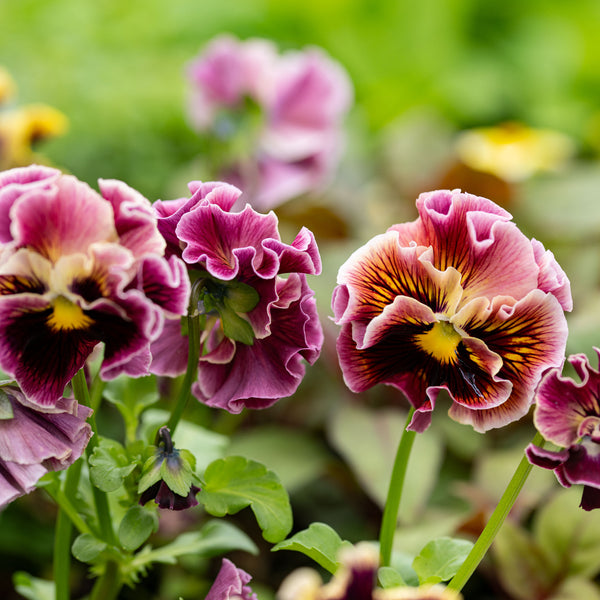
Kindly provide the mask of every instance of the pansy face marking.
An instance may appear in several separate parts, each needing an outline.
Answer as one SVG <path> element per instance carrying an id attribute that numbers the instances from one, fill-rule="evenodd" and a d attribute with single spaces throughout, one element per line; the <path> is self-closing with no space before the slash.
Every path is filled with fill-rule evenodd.
<path id="1" fill-rule="evenodd" d="M 342 327 L 337 345 L 340 364 L 348 387 L 357 393 L 382 382 L 401 389 L 417 410 L 410 427 L 419 432 L 427 428 L 438 392 L 445 389 L 453 399 L 450 416 L 481 431 L 503 425 L 524 415 L 532 404 L 533 392 L 545 370 L 562 362 L 567 330 L 563 311 L 571 308 L 569 281 L 550 253 L 536 240 L 528 240 L 510 220 L 510 215 L 491 201 L 457 191 L 439 191 L 421 195 L 417 202 L 420 217 L 414 222 L 396 225 L 358 249 L 340 269 L 332 303 L 335 320 Z"/>

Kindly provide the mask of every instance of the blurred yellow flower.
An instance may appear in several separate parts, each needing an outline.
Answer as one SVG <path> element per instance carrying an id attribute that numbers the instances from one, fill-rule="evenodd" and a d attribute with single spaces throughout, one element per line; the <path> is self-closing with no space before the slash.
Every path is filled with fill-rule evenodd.
<path id="1" fill-rule="evenodd" d="M 44 104 L 31 104 L 22 106 L 0 107 L 0 170 L 29 165 L 34 162 L 47 163 L 34 152 L 33 145 L 40 140 L 61 135 L 65 133 L 68 127 L 67 117 L 61 111 Z M 17 87 L 13 79 L 6 69 L 0 66 L 0 105 L 5 104 L 15 96 Z"/>
<path id="2" fill-rule="evenodd" d="M 553 130 L 532 128 L 519 123 L 509 122 L 493 127 L 478 128 L 466 131 L 459 135 L 456 148 L 459 157 L 464 164 L 476 170 L 490 173 L 510 182 L 521 181 L 539 172 L 557 170 L 573 155 L 575 148 L 573 141 L 566 135 Z"/>

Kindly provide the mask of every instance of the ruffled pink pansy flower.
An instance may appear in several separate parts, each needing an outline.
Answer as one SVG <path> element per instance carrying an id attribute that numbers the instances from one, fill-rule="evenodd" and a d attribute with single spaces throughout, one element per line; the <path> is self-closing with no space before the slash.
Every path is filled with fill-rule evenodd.
<path id="1" fill-rule="evenodd" d="M 417 587 L 401 586 L 384 589 L 376 587 L 379 556 L 376 548 L 372 545 L 361 541 L 356 546 L 350 547 L 341 552 L 339 558 L 341 565 L 329 582 L 324 584 L 319 573 L 309 568 L 301 568 L 294 571 L 284 579 L 277 593 L 277 600 L 461 600 L 462 596 L 439 585 L 425 585 Z"/>
<path id="2" fill-rule="evenodd" d="M 278 231 L 278 222 L 274 213 L 260 214 L 247 205 L 241 212 L 230 212 L 242 192 L 229 184 L 191 182 L 192 198 L 155 202 L 159 229 L 167 241 L 167 252 L 182 257 L 188 266 L 193 285 L 192 298 L 201 320 L 201 348 L 197 380 L 192 391 L 197 398 L 208 405 L 238 413 L 244 408 L 265 408 L 296 390 L 304 375 L 306 360 L 310 365 L 319 357 L 323 336 L 313 293 L 306 281 L 306 274 L 319 274 L 321 266 L 317 245 L 311 232 L 303 228 L 291 244 L 282 243 Z M 153 346 L 152 371 L 157 374 L 175 375 L 184 371 L 187 358 L 187 338 L 183 336 L 179 319 L 170 319 L 163 335 Z"/>
<path id="3" fill-rule="evenodd" d="M 31 401 L 42 407 L 54 407 L 61 397 L 65 386 L 82 366 L 96 345 L 104 342 L 104 354 L 100 375 L 109 379 L 123 372 L 133 377 L 147 374 L 151 359 L 150 344 L 161 332 L 165 314 L 184 314 L 189 300 L 189 282 L 185 267 L 178 257 L 164 258 L 165 243 L 158 231 L 149 201 L 120 181 L 100 180 L 100 194 L 81 181 L 50 168 L 31 166 L 3 172 L 0 178 L 0 367 L 15 379 Z"/>
<path id="4" fill-rule="evenodd" d="M 17 388 L 12 386 L 1 386 L 0 391 L 0 508 L 17 498 L 32 491 L 40 478 L 49 471 L 56 471 L 65 469 L 81 456 L 91 436 L 91 428 L 85 421 L 92 411 L 71 399 L 60 398 L 51 412 L 42 412 L 35 405 L 31 404 Z"/>
<path id="5" fill-rule="evenodd" d="M 600 507 L 600 372 L 591 367 L 586 356 L 582 354 L 571 355 L 568 359 L 582 382 L 577 383 L 571 378 L 561 376 L 558 369 L 553 370 L 544 377 L 537 392 L 534 419 L 535 426 L 546 440 L 561 448 L 557 450 L 544 449 L 531 443 L 526 450 L 527 457 L 531 463 L 540 467 L 553 470 L 559 482 L 567 488 L 575 484 L 583 485 L 583 492 L 580 506 L 587 511 Z M 596 348 L 596 353 L 600 355 L 600 350 Z"/>
<path id="6" fill-rule="evenodd" d="M 257 600 L 257 596 L 248 585 L 252 578 L 248 573 L 241 569 L 236 567 L 230 560 L 224 558 L 219 572 L 205 599 L 206 600 Z"/>
<path id="7" fill-rule="evenodd" d="M 212 41 L 188 67 L 190 88 L 189 111 L 193 126 L 201 132 L 210 134 L 227 148 L 216 175 L 244 189 L 243 202 L 249 202 L 258 210 L 268 210 L 290 199 L 319 187 L 327 180 L 338 163 L 343 141 L 342 122 L 351 104 L 352 88 L 349 78 L 342 67 L 317 48 L 279 54 L 272 42 L 255 39 L 240 41 L 230 36 L 220 36 Z"/>
<path id="8" fill-rule="evenodd" d="M 545 370 L 562 364 L 567 334 L 566 320 L 563 311 L 572 309 L 569 281 L 553 257 L 538 241 L 527 239 L 511 221 L 511 215 L 491 201 L 455 190 L 424 193 L 417 200 L 419 217 L 413 222 L 396 225 L 358 249 L 340 269 L 332 304 L 336 322 L 342 326 L 337 345 L 340 364 L 348 387 L 358 393 L 382 382 L 402 390 L 416 411 L 409 428 L 422 433 L 428 426 L 438 393 L 445 389 L 453 400 L 449 416 L 482 432 L 512 422 L 527 413 L 539 382 Z"/>

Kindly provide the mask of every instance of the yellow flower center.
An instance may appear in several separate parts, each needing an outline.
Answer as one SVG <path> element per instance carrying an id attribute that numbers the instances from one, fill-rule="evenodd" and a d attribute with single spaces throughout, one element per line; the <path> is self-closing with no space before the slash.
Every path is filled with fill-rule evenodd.
<path id="1" fill-rule="evenodd" d="M 83 310 L 77 305 L 62 296 L 58 296 L 53 303 L 53 311 L 48 320 L 48 324 L 54 331 L 65 330 L 84 329 L 90 326 L 93 322 L 91 318 L 84 314 Z"/>
<path id="2" fill-rule="evenodd" d="M 456 350 L 462 338 L 451 323 L 446 321 L 439 321 L 434 324 L 432 328 L 426 332 L 416 336 L 416 344 L 423 350 L 435 358 L 440 362 L 445 363 L 453 362 L 456 357 Z"/>

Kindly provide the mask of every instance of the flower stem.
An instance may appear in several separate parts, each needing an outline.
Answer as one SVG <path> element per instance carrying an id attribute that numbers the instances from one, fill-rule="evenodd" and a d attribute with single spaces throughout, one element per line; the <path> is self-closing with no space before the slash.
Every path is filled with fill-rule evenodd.
<path id="1" fill-rule="evenodd" d="M 107 562 L 104 573 L 97 579 L 90 595 L 89 600 L 114 600 L 117 596 L 122 586 L 119 575 L 119 571 L 118 564 L 113 560 Z"/>
<path id="2" fill-rule="evenodd" d="M 466 559 L 448 585 L 448 589 L 459 592 L 467 582 L 487 552 L 514 504 L 532 468 L 526 456 L 523 456 L 514 474 L 489 520 Z M 538 431 L 531 443 L 543 447 L 544 441 L 542 436 Z"/>
<path id="3" fill-rule="evenodd" d="M 393 468 L 381 525 L 380 534 L 380 548 L 381 562 L 382 566 L 390 566 L 392 551 L 394 535 L 396 530 L 400 503 L 408 461 L 414 440 L 416 436 L 416 432 L 407 430 L 413 416 L 415 408 L 410 409 L 403 432 L 398 447 Z"/>
<path id="4" fill-rule="evenodd" d="M 66 505 L 59 504 L 59 508 L 55 528 L 53 567 L 53 572 L 55 584 L 55 600 L 70 600 L 70 588 L 69 581 L 70 577 L 71 553 L 72 519 L 83 521 L 77 512 L 66 508 Z M 67 499 L 75 495 L 78 487 L 82 464 L 82 460 L 77 460 L 67 471 L 64 486 L 64 491 L 58 487 L 58 493 Z"/>
<path id="5" fill-rule="evenodd" d="M 114 532 L 106 493 L 99 489 L 92 482 L 91 487 L 97 514 L 100 530 L 105 541 L 112 545 L 116 544 L 116 540 Z M 75 375 L 72 380 L 72 384 L 75 397 L 80 403 L 89 406 L 90 404 L 90 397 L 85 377 L 84 370 L 80 369 Z M 99 443 L 97 428 L 94 411 L 88 419 L 93 433 L 86 449 L 86 456 L 89 458 Z"/>
<path id="6" fill-rule="evenodd" d="M 166 426 L 167 426 L 172 436 L 185 410 L 187 404 L 191 395 L 191 388 L 197 373 L 200 348 L 200 328 L 198 315 L 187 315 L 188 333 L 188 359 L 186 372 L 174 407 Z"/>

